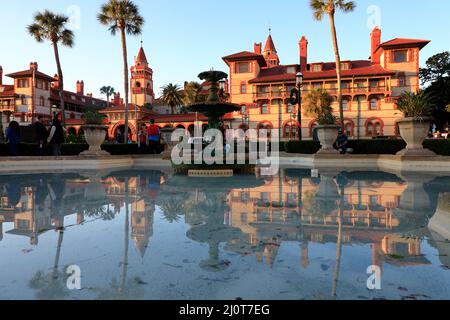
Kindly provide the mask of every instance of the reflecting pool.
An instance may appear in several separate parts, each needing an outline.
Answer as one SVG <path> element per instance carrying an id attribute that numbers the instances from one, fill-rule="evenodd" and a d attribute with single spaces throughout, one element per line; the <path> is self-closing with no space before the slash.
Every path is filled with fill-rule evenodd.
<path id="1" fill-rule="evenodd" d="M 49 173 L 45 174 L 0 176 L 0 299 L 297 299 L 450 299 L 450 174 L 436 176 L 404 173 L 398 175 L 382 172 L 344 172 L 321 170 L 318 175 L 306 169 L 283 169 L 277 177 L 239 176 L 232 178 L 190 178 L 160 171 L 135 170 L 112 172 Z M 75 274 L 68 273 L 74 266 L 79 267 L 81 290 L 71 290 Z M 378 272 L 368 274 L 368 267 Z"/>

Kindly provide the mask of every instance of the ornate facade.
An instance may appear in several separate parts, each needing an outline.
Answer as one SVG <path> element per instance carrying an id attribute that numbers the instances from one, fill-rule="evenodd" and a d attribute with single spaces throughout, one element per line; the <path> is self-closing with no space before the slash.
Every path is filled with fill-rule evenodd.
<path id="1" fill-rule="evenodd" d="M 253 52 L 245 51 L 227 56 L 223 58 L 229 69 L 230 92 L 231 102 L 243 105 L 242 112 L 238 112 L 230 116 L 233 127 L 272 128 L 282 128 L 282 135 L 285 140 L 297 137 L 297 106 L 290 105 L 290 92 L 296 85 L 296 74 L 301 71 L 303 75 L 303 83 L 302 94 L 303 98 L 312 88 L 322 88 L 328 91 L 334 99 L 333 107 L 336 115 L 340 115 L 337 100 L 337 82 L 335 62 L 308 62 L 308 40 L 303 36 L 299 42 L 300 55 L 299 64 L 281 65 L 271 34 L 269 36 L 263 51 L 261 43 L 255 43 Z M 397 111 L 396 100 L 403 91 L 417 91 L 419 87 L 419 72 L 420 50 L 431 41 L 424 40 L 396 38 L 386 42 L 381 42 L 381 29 L 375 28 L 371 34 L 371 51 L 369 60 L 341 61 L 342 76 L 343 106 L 345 113 L 345 123 L 349 136 L 356 138 L 370 138 L 378 136 L 395 136 L 399 135 L 397 122 L 403 116 Z M 301 124 L 303 137 L 313 138 L 313 129 L 316 124 L 315 120 L 303 114 Z"/>

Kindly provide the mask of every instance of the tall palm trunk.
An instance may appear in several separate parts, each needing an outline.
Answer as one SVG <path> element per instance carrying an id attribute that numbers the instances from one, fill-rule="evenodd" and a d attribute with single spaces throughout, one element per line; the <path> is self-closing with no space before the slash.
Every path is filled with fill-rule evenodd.
<path id="1" fill-rule="evenodd" d="M 336 264 L 334 272 L 333 279 L 332 297 L 335 298 L 337 297 L 337 289 L 339 277 L 341 263 L 342 251 L 342 222 L 344 210 L 344 195 L 345 189 L 341 187 L 340 203 L 339 207 L 338 224 L 338 234 L 337 243 L 336 260 Z"/>
<path id="2" fill-rule="evenodd" d="M 64 127 L 65 123 L 65 106 L 63 94 L 64 88 L 64 82 L 62 69 L 60 61 L 58 46 L 57 42 L 53 42 L 54 53 L 57 66 L 57 70 L 59 79 L 59 91 L 60 105 L 61 113 L 62 119 L 61 117 L 61 122 Z"/>
<path id="3" fill-rule="evenodd" d="M 122 47 L 124 74 L 124 87 L 125 95 L 124 99 L 125 103 L 125 125 L 124 140 L 124 144 L 128 143 L 129 121 L 129 110 L 128 99 L 129 91 L 128 72 L 127 51 L 127 47 L 125 30 L 123 26 L 122 28 L 120 28 L 121 33 Z"/>
<path id="4" fill-rule="evenodd" d="M 125 290 L 127 274 L 128 266 L 128 261 L 129 239 L 129 202 L 128 198 L 129 190 L 128 184 L 129 182 L 128 178 L 126 178 L 125 183 L 125 219 L 124 242 L 124 255 L 122 265 L 122 269 L 121 282 L 119 290 L 122 295 L 124 291 Z"/>
<path id="5" fill-rule="evenodd" d="M 337 84 L 338 96 L 338 100 L 340 116 L 340 121 L 341 129 L 344 131 L 345 126 L 344 121 L 344 112 L 342 102 L 342 94 L 341 71 L 341 62 L 338 44 L 336 29 L 335 25 L 334 12 L 330 12 L 329 14 L 331 30 L 335 57 L 336 62 Z"/>
<path id="6" fill-rule="evenodd" d="M 60 256 L 62 243 L 63 241 L 64 231 L 60 230 L 62 231 L 58 231 L 58 237 L 57 250 L 56 252 L 54 264 L 52 276 L 53 279 L 57 279 L 58 275 L 58 271 Z"/>

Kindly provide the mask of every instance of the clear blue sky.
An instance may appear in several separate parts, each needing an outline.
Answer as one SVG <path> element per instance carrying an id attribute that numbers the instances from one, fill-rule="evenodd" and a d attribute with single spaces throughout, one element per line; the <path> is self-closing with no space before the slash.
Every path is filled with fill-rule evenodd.
<path id="1" fill-rule="evenodd" d="M 333 54 L 328 19 L 321 22 L 314 21 L 307 0 L 280 0 L 276 1 L 262 0 L 174 0 L 170 1 L 136 0 L 146 21 L 143 36 L 145 50 L 154 72 L 155 87 L 158 94 L 161 86 L 170 82 L 181 84 L 186 80 L 197 80 L 197 74 L 212 67 L 217 70 L 229 71 L 220 57 L 244 50 L 252 51 L 254 41 L 265 42 L 270 25 L 282 64 L 298 63 L 298 39 L 305 34 L 309 40 L 309 61 L 333 61 Z M 105 28 L 97 23 L 96 14 L 103 0 L 20 0 L 3 2 L 0 13 L 0 37 L 1 41 L 0 62 L 6 73 L 26 69 L 30 61 L 37 61 L 41 71 L 51 74 L 57 72 L 50 44 L 38 44 L 26 33 L 26 26 L 32 22 L 34 12 L 45 9 L 67 14 L 73 4 L 80 9 L 79 28 L 75 28 L 76 44 L 73 49 L 63 49 L 61 53 L 66 89 L 74 90 L 76 80 L 85 80 L 86 92 L 92 92 L 98 97 L 101 85 L 111 85 L 123 93 L 120 38 L 111 36 Z M 428 57 L 436 53 L 450 50 L 450 0 L 413 1 L 401 0 L 356 0 L 358 7 L 356 11 L 345 16 L 338 12 L 337 25 L 342 59 L 367 59 L 370 54 L 369 24 L 381 24 L 384 41 L 397 37 L 429 39 L 433 42 L 422 51 L 422 66 Z M 140 46 L 140 37 L 129 37 L 129 60 L 131 64 Z"/>

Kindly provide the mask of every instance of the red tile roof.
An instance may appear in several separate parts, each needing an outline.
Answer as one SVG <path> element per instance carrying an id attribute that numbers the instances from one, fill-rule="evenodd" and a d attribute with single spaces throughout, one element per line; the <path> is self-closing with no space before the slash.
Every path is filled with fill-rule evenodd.
<path id="1" fill-rule="evenodd" d="M 12 85 L 2 85 L 4 86 L 0 86 L 0 97 L 13 97 L 15 93 L 14 86 Z"/>
<path id="2" fill-rule="evenodd" d="M 261 70 L 257 78 L 250 80 L 249 83 L 271 82 L 276 81 L 288 81 L 292 80 L 295 81 L 296 74 L 299 69 L 299 65 L 290 65 L 292 66 L 280 65 L 282 66 L 277 66 Z M 297 67 L 296 68 L 296 72 L 292 73 L 287 73 L 287 68 L 293 66 Z"/>
<path id="3" fill-rule="evenodd" d="M 351 65 L 351 70 L 342 70 L 342 77 L 364 76 L 377 75 L 393 75 L 395 72 L 387 70 L 378 65 L 372 65 L 371 61 L 362 60 L 350 61 Z M 251 83 L 259 83 L 281 81 L 290 81 L 295 82 L 296 73 L 287 73 L 287 66 L 279 66 L 262 70 L 258 76 L 258 77 L 249 81 Z M 319 72 L 314 72 L 308 71 L 303 73 L 304 80 L 325 79 L 337 77 L 334 62 L 329 62 L 327 63 L 323 63 L 323 69 Z"/>
<path id="4" fill-rule="evenodd" d="M 105 104 L 106 106 L 106 101 L 99 99 L 83 95 L 80 95 L 76 93 L 64 90 L 63 95 L 63 96 L 65 103 L 75 104 L 78 105 L 85 106 L 89 106 L 93 104 Z M 50 100 L 57 102 L 59 102 L 60 99 L 59 94 L 59 90 L 54 88 L 51 88 Z"/>
<path id="5" fill-rule="evenodd" d="M 137 62 L 141 62 L 148 63 L 145 53 L 143 48 L 141 47 L 139 51 L 138 55 L 136 59 Z"/>
<path id="6" fill-rule="evenodd" d="M 6 75 L 8 77 L 12 78 L 31 77 L 33 76 L 33 71 L 31 70 L 25 70 L 23 71 L 17 72 Z M 36 71 L 35 74 L 36 78 L 42 79 L 51 82 L 55 81 L 54 77 L 52 77 L 39 71 Z"/>
<path id="7" fill-rule="evenodd" d="M 195 113 L 190 113 L 188 114 L 184 114 L 164 115 L 155 115 L 151 118 L 155 119 L 156 124 L 157 123 L 166 123 L 185 122 L 192 122 L 196 121 L 196 119 L 200 121 L 207 121 L 207 117 L 201 114 L 196 115 Z"/>
<path id="8" fill-rule="evenodd" d="M 264 55 L 257 54 L 252 52 L 244 51 L 238 53 L 223 57 L 222 59 L 226 62 L 231 61 L 238 61 L 253 60 L 257 60 L 261 66 L 266 66 L 266 62 L 263 56 Z"/>
<path id="9" fill-rule="evenodd" d="M 426 40 L 416 39 L 397 38 L 390 40 L 379 45 L 383 48 L 402 47 L 408 47 L 417 46 L 421 49 L 431 42 L 432 41 Z"/>

